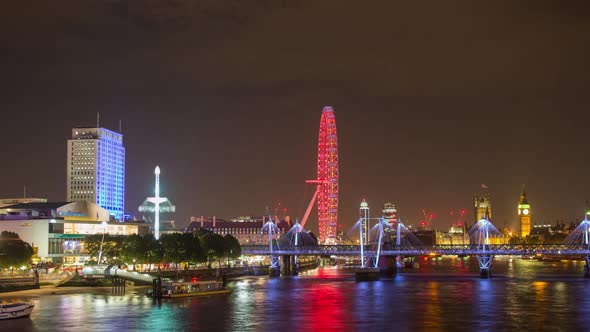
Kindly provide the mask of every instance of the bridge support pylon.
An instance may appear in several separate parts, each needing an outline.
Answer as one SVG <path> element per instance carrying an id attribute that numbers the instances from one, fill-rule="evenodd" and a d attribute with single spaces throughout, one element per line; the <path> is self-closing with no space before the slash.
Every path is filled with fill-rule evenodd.
<path id="1" fill-rule="evenodd" d="M 479 262 L 480 274 L 481 278 L 491 278 L 492 274 L 492 270 L 491 268 L 492 264 L 493 256 L 488 254 L 477 255 L 478 264 Z"/>
<path id="2" fill-rule="evenodd" d="M 111 294 L 116 295 L 125 295 L 125 291 L 126 283 L 124 279 L 119 278 L 115 276 L 115 277 L 112 278 L 112 285 Z"/>
<path id="3" fill-rule="evenodd" d="M 269 277 L 279 277 L 281 273 L 281 268 L 279 262 L 279 256 L 273 255 L 270 256 L 271 262 L 271 263 L 269 267 Z"/>
<path id="4" fill-rule="evenodd" d="M 296 256 L 292 255 L 282 255 L 281 258 L 280 274 L 283 276 L 294 276 L 298 275 L 298 268 L 296 260 Z"/>
<path id="5" fill-rule="evenodd" d="M 381 255 L 379 259 L 379 273 L 382 278 L 390 279 L 395 277 L 397 273 L 397 256 L 383 255 Z"/>
<path id="6" fill-rule="evenodd" d="M 297 261 L 297 256 L 293 255 L 295 256 L 290 256 L 290 275 L 293 276 L 297 276 L 299 273 L 299 267 Z"/>
<path id="7" fill-rule="evenodd" d="M 590 256 L 586 255 L 588 256 L 585 256 L 584 276 L 586 278 L 590 278 Z"/>
<path id="8" fill-rule="evenodd" d="M 290 276 L 291 274 L 291 256 L 287 255 L 283 255 L 282 257 L 281 255 L 281 275 L 286 276 Z"/>
<path id="9" fill-rule="evenodd" d="M 152 287 L 152 298 L 155 300 L 161 300 L 162 298 L 162 280 L 160 276 L 157 276 L 159 277 L 153 279 L 152 282 L 153 282 Z"/>

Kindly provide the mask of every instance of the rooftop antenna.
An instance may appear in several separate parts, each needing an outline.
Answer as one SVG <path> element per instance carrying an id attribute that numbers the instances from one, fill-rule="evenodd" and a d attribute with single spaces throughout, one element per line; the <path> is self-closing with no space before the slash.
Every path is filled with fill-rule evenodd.
<path id="1" fill-rule="evenodd" d="M 26 198 L 26 185 L 24 185 L 23 188 L 23 198 Z"/>
<path id="2" fill-rule="evenodd" d="M 101 113 L 97 112 L 97 118 L 96 127 L 97 129 L 100 128 L 99 124 L 100 118 L 100 114 Z"/>
<path id="3" fill-rule="evenodd" d="M 119 121 L 119 133 L 122 133 L 122 122 L 120 118 Z"/>

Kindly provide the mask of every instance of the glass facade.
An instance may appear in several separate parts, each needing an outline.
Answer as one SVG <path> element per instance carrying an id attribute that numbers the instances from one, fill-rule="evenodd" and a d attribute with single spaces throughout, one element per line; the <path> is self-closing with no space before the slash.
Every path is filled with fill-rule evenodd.
<path id="1" fill-rule="evenodd" d="M 68 176 L 67 201 L 83 201 L 95 203 L 107 210 L 119 220 L 123 220 L 124 208 L 125 180 L 125 149 L 123 145 L 123 135 L 104 128 L 73 128 L 72 133 L 72 139 L 68 141 Z"/>

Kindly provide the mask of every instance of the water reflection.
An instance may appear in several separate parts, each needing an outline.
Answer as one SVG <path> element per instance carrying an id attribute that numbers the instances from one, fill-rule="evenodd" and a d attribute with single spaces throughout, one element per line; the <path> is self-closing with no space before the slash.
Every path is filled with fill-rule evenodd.
<path id="1" fill-rule="evenodd" d="M 585 330 L 590 323 L 590 281 L 582 278 L 582 265 L 575 262 L 549 263 L 506 258 L 494 261 L 494 279 L 478 279 L 476 262 L 472 259 L 445 258 L 420 260 L 422 267 L 418 270 L 402 273 L 393 280 L 368 283 L 356 283 L 351 270 L 329 267 L 306 273 L 298 277 L 269 279 L 265 277 L 247 277 L 231 283 L 232 294 L 212 297 L 164 300 L 158 304 L 143 295 L 143 289 L 130 289 L 125 296 L 111 296 L 108 290 L 98 290 L 87 294 L 23 297 L 2 300 L 32 301 L 37 306 L 30 319 L 11 321 L 0 321 L 0 331 L 70 330 L 115 331 L 127 330 L 266 331 L 418 330 Z"/>

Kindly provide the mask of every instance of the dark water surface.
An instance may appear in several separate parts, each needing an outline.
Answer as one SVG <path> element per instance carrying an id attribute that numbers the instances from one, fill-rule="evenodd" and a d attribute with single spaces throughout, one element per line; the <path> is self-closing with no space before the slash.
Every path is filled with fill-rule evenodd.
<path id="1" fill-rule="evenodd" d="M 30 319 L 0 321 L 0 331 L 113 331 L 136 330 L 174 331 L 181 330 L 210 331 L 380 331 L 501 331 L 508 330 L 531 331 L 547 330 L 556 331 L 587 331 L 590 325 L 590 280 L 582 278 L 583 262 L 540 262 L 505 258 L 494 262 L 494 279 L 478 279 L 475 259 L 449 258 L 420 260 L 421 269 L 400 274 L 393 280 L 357 284 L 350 270 L 334 267 L 325 267 L 291 278 L 247 277 L 230 283 L 233 292 L 228 295 L 170 300 L 155 304 L 138 289 L 130 291 L 124 296 L 112 296 L 99 291 L 89 294 L 61 295 L 48 295 L 0 300 L 4 301 L 23 300 L 32 302 L 36 307 Z"/>

